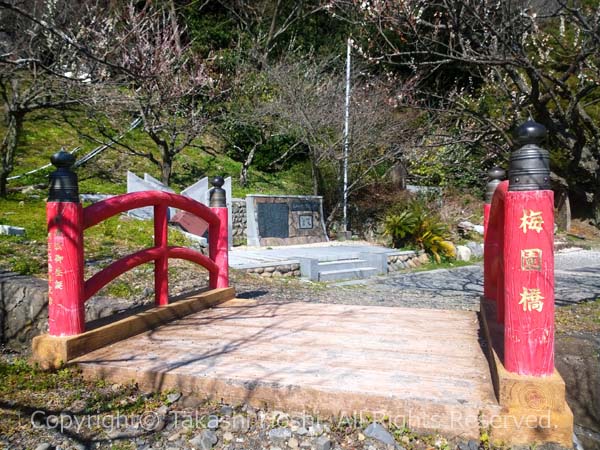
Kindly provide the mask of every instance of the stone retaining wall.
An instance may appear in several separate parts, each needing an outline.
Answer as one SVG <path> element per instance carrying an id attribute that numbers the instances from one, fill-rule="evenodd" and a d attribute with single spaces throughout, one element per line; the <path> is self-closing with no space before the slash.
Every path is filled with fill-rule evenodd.
<path id="1" fill-rule="evenodd" d="M 244 199 L 240 199 L 234 198 L 232 201 L 232 227 L 233 239 L 234 245 L 245 245 L 247 240 L 247 213 L 246 202 Z"/>
<path id="2" fill-rule="evenodd" d="M 47 332 L 48 322 L 48 304 L 47 281 L 29 276 L 23 276 L 7 271 L 0 271 L 0 345 L 17 350 L 23 350 L 28 348 L 34 336 Z M 140 306 L 141 303 L 130 300 L 101 297 L 95 297 L 86 302 L 86 321 L 90 321 L 120 313 Z"/>
<path id="3" fill-rule="evenodd" d="M 428 256 L 423 250 L 418 252 L 412 251 L 404 251 L 388 255 L 388 272 L 392 272 L 407 269 L 416 268 L 431 261 Z M 277 277 L 281 276 L 294 277 L 300 277 L 300 263 L 293 263 L 291 264 L 284 264 L 245 269 L 240 269 L 247 273 L 257 274 L 263 277 Z"/>
<path id="4" fill-rule="evenodd" d="M 402 251 L 394 254 L 388 255 L 388 272 L 392 272 L 407 269 L 416 268 L 422 265 L 430 262 L 429 256 L 422 250 L 417 252 L 413 251 Z"/>
<path id="5" fill-rule="evenodd" d="M 271 266 L 252 268 L 243 270 L 247 273 L 254 273 L 266 278 L 283 276 L 290 277 L 300 277 L 300 263 L 294 263 L 290 264 L 284 264 Z"/>

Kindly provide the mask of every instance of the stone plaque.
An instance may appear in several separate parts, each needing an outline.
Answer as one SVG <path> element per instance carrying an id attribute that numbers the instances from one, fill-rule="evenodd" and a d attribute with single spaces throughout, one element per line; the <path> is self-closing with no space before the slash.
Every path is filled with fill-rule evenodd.
<path id="1" fill-rule="evenodd" d="M 287 203 L 258 203 L 258 216 L 259 234 L 261 238 L 273 237 L 276 238 L 289 238 L 289 207 Z"/>
<path id="2" fill-rule="evenodd" d="M 299 228 L 302 229 L 312 229 L 313 227 L 313 216 L 311 215 L 300 215 L 299 218 Z"/>
<path id="3" fill-rule="evenodd" d="M 286 195 L 272 195 L 250 194 L 246 198 L 247 220 L 247 241 L 249 246 L 272 246 L 306 244 L 328 241 L 323 221 L 322 198 L 318 196 Z"/>
<path id="4" fill-rule="evenodd" d="M 300 201 L 293 201 L 291 204 L 291 211 L 301 211 L 320 212 L 320 203 L 316 201 L 306 200 Z"/>

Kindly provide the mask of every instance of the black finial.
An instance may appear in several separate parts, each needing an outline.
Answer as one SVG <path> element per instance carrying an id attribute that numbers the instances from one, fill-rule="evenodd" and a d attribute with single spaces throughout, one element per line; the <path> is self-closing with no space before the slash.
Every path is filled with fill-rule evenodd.
<path id="1" fill-rule="evenodd" d="M 517 128 L 515 132 L 515 136 L 518 144 L 522 146 L 530 144 L 535 144 L 539 145 L 544 141 L 547 136 L 547 130 L 543 125 L 536 122 L 529 118 L 529 120 Z"/>
<path id="2" fill-rule="evenodd" d="M 49 187 L 49 192 L 48 201 L 55 202 L 68 202 L 79 203 L 78 182 L 77 175 L 71 169 L 75 161 L 75 157 L 63 149 L 51 156 L 51 163 L 58 169 L 50 174 Z"/>
<path id="3" fill-rule="evenodd" d="M 226 191 L 222 187 L 224 184 L 224 178 L 221 176 L 217 176 L 210 180 L 213 187 L 210 196 L 210 207 L 226 207 Z"/>
<path id="4" fill-rule="evenodd" d="M 75 162 L 75 157 L 71 154 L 65 151 L 62 147 L 60 151 L 51 156 L 50 160 L 53 165 L 58 168 L 68 168 L 72 167 Z"/>
<path id="5" fill-rule="evenodd" d="M 545 139 L 547 135 L 546 127 L 530 119 L 516 129 L 515 134 L 516 140 L 520 148 L 512 152 L 509 165 L 509 191 L 550 190 L 550 179 L 549 152 L 539 146 Z"/>
<path id="6" fill-rule="evenodd" d="M 501 181 L 505 179 L 506 175 L 506 171 L 501 168 L 496 166 L 489 170 L 488 175 L 490 179 L 486 186 L 485 199 L 485 203 L 491 204 L 494 193 L 497 187 Z"/>

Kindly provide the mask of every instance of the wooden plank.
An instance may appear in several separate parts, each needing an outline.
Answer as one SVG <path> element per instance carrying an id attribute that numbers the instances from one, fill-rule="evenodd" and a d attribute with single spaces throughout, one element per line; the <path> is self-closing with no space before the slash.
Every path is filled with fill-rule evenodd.
<path id="1" fill-rule="evenodd" d="M 287 335 L 283 333 L 279 335 L 268 331 L 263 333 L 257 332 L 245 334 L 238 329 L 232 329 L 228 332 L 219 332 L 218 328 L 213 327 L 188 331 L 178 329 L 168 333 L 163 329 L 153 334 L 146 344 L 177 341 L 181 349 L 191 350 L 198 349 L 199 345 L 206 349 L 222 348 L 234 351 L 237 342 L 242 349 L 250 353 L 266 352 L 285 355 L 303 352 L 309 347 L 313 353 L 325 352 L 332 348 L 338 349 L 353 360 L 367 359 L 374 362 L 380 361 L 387 364 L 410 363 L 437 364 L 444 367 L 435 368 L 442 373 L 446 372 L 450 373 L 456 369 L 468 371 L 473 367 L 473 354 L 481 350 L 477 343 L 467 346 L 456 345 L 452 352 L 441 346 L 435 349 L 424 345 L 418 347 L 410 346 L 408 340 L 382 342 L 374 336 L 367 340 L 351 335 L 322 336 L 312 332 L 312 339 L 303 331 Z M 251 342 L 247 339 L 252 335 Z"/>
<path id="2" fill-rule="evenodd" d="M 32 342 L 32 359 L 44 368 L 59 367 L 63 364 L 83 354 L 128 338 L 171 321 L 210 307 L 234 297 L 236 291 L 232 288 L 223 288 L 205 292 L 171 304 L 139 313 L 113 323 L 108 324 L 77 335 L 63 337 L 51 336 L 46 334 L 35 337 Z"/>
<path id="3" fill-rule="evenodd" d="M 367 358 L 363 361 L 354 361 L 347 354 L 333 355 L 322 354 L 317 357 L 309 357 L 299 349 L 297 356 L 265 353 L 257 353 L 244 349 L 235 353 L 224 353 L 208 349 L 201 353 L 189 347 L 179 348 L 179 357 L 169 356 L 166 347 L 148 351 L 148 344 L 138 341 L 136 345 L 129 345 L 121 355 L 132 355 L 137 366 L 142 370 L 175 370 L 182 373 L 196 373 L 200 376 L 243 378 L 282 382 L 284 377 L 290 383 L 328 386 L 335 389 L 341 384 L 356 387 L 361 383 L 363 389 L 385 390 L 403 389 L 412 385 L 433 390 L 445 389 L 448 396 L 457 396 L 470 399 L 482 383 L 486 386 L 489 399 L 493 398 L 489 376 L 485 379 L 482 373 L 484 369 L 474 361 L 476 368 L 466 374 L 459 368 L 455 369 L 454 374 L 447 372 L 437 373 L 438 364 L 422 364 L 418 365 L 413 362 L 400 364 L 372 361 Z M 94 364 L 110 364 L 124 367 L 132 361 L 110 363 L 110 355 L 100 353 L 95 355 L 95 360 L 85 358 L 85 363 Z M 160 362 L 168 358 L 168 362 L 161 366 Z"/>
<path id="4" fill-rule="evenodd" d="M 423 398 L 403 399 L 389 393 L 385 395 L 359 391 L 342 392 L 325 390 L 309 385 L 296 386 L 265 383 L 260 380 L 243 380 L 235 383 L 230 379 L 218 379 L 174 372 L 166 372 L 162 373 L 143 371 L 125 367 L 117 370 L 110 366 L 97 368 L 82 366 L 84 376 L 102 376 L 116 382 L 127 382 L 134 379 L 141 388 L 151 391 L 173 389 L 177 389 L 184 393 L 201 393 L 217 400 L 235 404 L 242 402 L 261 407 L 267 405 L 290 412 L 298 412 L 319 414 L 323 416 L 337 415 L 349 417 L 353 414 L 375 417 L 388 416 L 392 421 L 400 426 L 406 422 L 409 427 L 416 431 L 439 431 L 452 437 L 475 438 L 479 436 L 479 420 L 490 418 L 499 412 L 497 405 L 460 403 L 429 397 L 424 393 Z"/>
<path id="5" fill-rule="evenodd" d="M 432 315 L 409 309 L 299 303 L 287 304 L 267 303 L 234 299 L 110 347 L 99 350 L 76 360 L 85 373 L 107 376 L 112 380 L 133 380 L 152 389 L 177 388 L 187 392 L 261 405 L 265 403 L 280 408 L 297 408 L 333 413 L 343 410 L 382 411 L 408 416 L 415 428 L 446 430 L 476 437 L 478 430 L 478 415 L 481 410 L 490 415 L 497 412 L 488 366 L 478 341 L 479 329 L 475 312 L 445 313 L 432 310 Z M 471 417 L 471 424 L 451 423 L 457 417 Z M 438 414 L 442 422 L 428 427 L 426 422 Z M 458 318 L 454 323 L 448 324 L 449 317 Z"/>

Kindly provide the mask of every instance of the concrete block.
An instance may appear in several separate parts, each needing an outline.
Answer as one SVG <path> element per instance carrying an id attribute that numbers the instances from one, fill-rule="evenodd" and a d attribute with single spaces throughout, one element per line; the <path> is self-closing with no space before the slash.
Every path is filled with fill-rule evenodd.
<path id="1" fill-rule="evenodd" d="M 302 278 L 306 278 L 312 281 L 319 281 L 319 263 L 318 259 L 310 258 L 298 258 L 300 262 L 300 272 Z"/>
<path id="2" fill-rule="evenodd" d="M 22 236 L 25 235 L 25 228 L 15 226 L 5 225 L 0 225 L 0 235 L 18 236 Z"/>
<path id="3" fill-rule="evenodd" d="M 342 270 L 324 271 L 320 271 L 318 275 L 319 277 L 319 281 L 337 281 L 359 279 L 363 279 L 368 278 L 377 274 L 378 273 L 378 269 L 371 267 L 363 267 L 359 268 Z"/>
<path id="4" fill-rule="evenodd" d="M 209 178 L 205 177 L 200 180 L 185 189 L 181 191 L 181 195 L 186 196 L 208 206 L 209 201 L 208 196 L 209 186 L 208 179 Z"/>
<path id="5" fill-rule="evenodd" d="M 165 190 L 171 192 L 173 192 L 170 188 L 161 181 L 153 177 L 147 173 L 144 173 L 144 181 L 145 181 L 156 186 L 157 186 L 157 190 Z"/>
<path id="6" fill-rule="evenodd" d="M 193 199 L 209 207 L 210 199 L 210 192 L 211 190 L 208 177 L 205 177 L 180 192 L 183 195 Z M 233 208 L 232 185 L 231 177 L 225 178 L 223 188 L 226 193 L 226 203 L 228 210 L 228 244 L 230 250 L 233 246 L 233 216 L 232 212 Z"/>
<path id="7" fill-rule="evenodd" d="M 387 258 L 387 254 L 383 253 L 372 253 L 366 252 L 360 254 L 360 258 L 367 261 L 367 266 L 377 269 L 377 274 L 387 274 L 388 269 Z"/>

